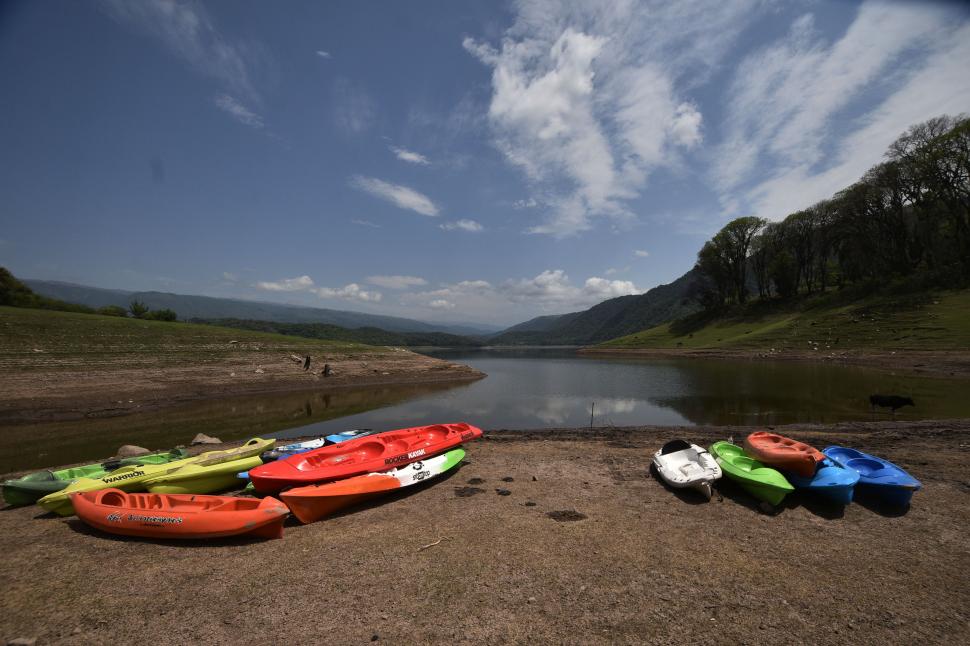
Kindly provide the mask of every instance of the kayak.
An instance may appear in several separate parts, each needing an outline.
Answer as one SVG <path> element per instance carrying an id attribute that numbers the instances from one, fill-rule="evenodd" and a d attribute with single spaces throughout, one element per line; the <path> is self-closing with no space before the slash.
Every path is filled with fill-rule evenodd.
<path id="1" fill-rule="evenodd" d="M 382 473 L 370 473 L 329 483 L 291 489 L 282 493 L 280 497 L 298 519 L 306 524 L 331 515 L 340 510 L 378 496 L 406 487 L 422 483 L 447 472 L 458 465 L 465 456 L 465 450 L 458 448 L 437 456 Z"/>
<path id="2" fill-rule="evenodd" d="M 42 497 L 62 489 L 76 479 L 84 477 L 93 478 L 100 477 L 123 466 L 143 464 L 162 464 L 185 458 L 187 453 L 180 449 L 173 449 L 168 451 L 128 458 L 114 459 L 99 463 L 58 470 L 47 470 L 35 472 L 14 480 L 8 480 L 3 483 L 3 498 L 10 506 L 20 506 L 34 504 Z"/>
<path id="3" fill-rule="evenodd" d="M 820 464 L 818 469 L 813 477 L 809 478 L 790 472 L 783 472 L 788 481 L 797 489 L 822 496 L 838 504 L 847 505 L 852 501 L 854 488 L 859 481 L 859 474 L 854 470 L 844 468 L 829 458 L 825 458 Z"/>
<path id="4" fill-rule="evenodd" d="M 37 504 L 47 511 L 63 516 L 68 516 L 74 513 L 69 494 L 113 488 L 129 491 L 143 491 L 145 481 L 157 476 L 170 473 L 190 464 L 197 464 L 205 466 L 238 460 L 255 456 L 272 447 L 275 440 L 266 440 L 259 438 L 253 438 L 238 448 L 206 452 L 192 457 L 160 465 L 136 465 L 122 467 L 99 478 L 79 478 L 61 490 L 48 495 L 38 500 Z"/>
<path id="5" fill-rule="evenodd" d="M 352 430 L 326 436 L 326 439 L 329 443 L 334 444 L 343 442 L 363 436 L 374 434 L 374 430 L 366 429 L 361 430 L 355 429 Z"/>
<path id="6" fill-rule="evenodd" d="M 725 476 L 736 482 L 751 495 L 770 504 L 775 506 L 779 505 L 794 488 L 779 471 L 766 466 L 746 455 L 741 447 L 725 441 L 720 441 L 713 444 L 709 449 L 710 453 L 715 457 Z"/>
<path id="7" fill-rule="evenodd" d="M 326 438 L 321 437 L 314 439 L 275 447 L 274 449 L 265 452 L 260 455 L 261 460 L 265 463 L 288 457 L 293 454 L 300 453 L 322 447 L 328 444 Z"/>
<path id="8" fill-rule="evenodd" d="M 868 492 L 895 506 L 905 507 L 909 504 L 914 493 L 921 488 L 921 483 L 902 468 L 888 461 L 851 448 L 838 446 L 829 446 L 822 452 L 836 463 L 848 470 L 859 474 L 858 486 L 861 491 Z"/>
<path id="9" fill-rule="evenodd" d="M 449 423 L 402 429 L 361 437 L 293 456 L 254 468 L 250 472 L 250 478 L 258 493 L 275 493 L 284 489 L 340 479 L 377 471 L 387 470 L 421 460 L 446 451 L 482 435 L 481 430 L 466 423 Z"/>
<path id="10" fill-rule="evenodd" d="M 814 476 L 818 465 L 825 457 L 821 452 L 807 444 L 773 433 L 762 431 L 758 431 L 748 435 L 744 442 L 744 449 L 753 458 L 769 466 L 790 471 L 799 475 L 810 478 Z"/>
<path id="11" fill-rule="evenodd" d="M 247 471 L 263 463 L 260 457 L 256 456 L 214 464 L 189 464 L 171 472 L 148 478 L 143 483 L 145 489 L 151 493 L 164 494 L 207 494 L 237 488 L 242 486 L 237 475 L 240 471 Z"/>
<path id="12" fill-rule="evenodd" d="M 712 494 L 712 483 L 722 476 L 722 471 L 714 457 L 700 446 L 678 439 L 666 443 L 653 457 L 653 463 L 660 477 L 669 485 L 676 488 L 689 488 L 697 490 L 709 500 Z"/>
<path id="13" fill-rule="evenodd" d="M 147 538 L 202 539 L 244 535 L 266 538 L 282 538 L 284 520 L 289 510 L 279 501 L 271 497 L 260 499 L 218 496 L 129 493 L 114 488 L 97 491 L 72 494 L 72 502 L 79 518 L 88 525 L 109 533 Z"/>

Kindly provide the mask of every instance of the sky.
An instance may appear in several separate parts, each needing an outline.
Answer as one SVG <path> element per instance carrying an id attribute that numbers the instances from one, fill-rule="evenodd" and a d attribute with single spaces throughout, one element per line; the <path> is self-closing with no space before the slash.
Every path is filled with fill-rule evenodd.
<path id="1" fill-rule="evenodd" d="M 52 1 L 0 4 L 0 263 L 22 278 L 60 280 L 102 287 L 243 298 L 410 317 L 424 321 L 512 324 L 537 316 L 581 310 L 610 297 L 640 293 L 689 271 L 703 242 L 735 216 L 754 215 L 776 220 L 828 197 L 861 177 L 907 127 L 937 115 L 970 112 L 970 9 L 966 3 L 733 0 L 484 2 L 457 0 L 418 2 L 304 2 L 128 0 Z"/>

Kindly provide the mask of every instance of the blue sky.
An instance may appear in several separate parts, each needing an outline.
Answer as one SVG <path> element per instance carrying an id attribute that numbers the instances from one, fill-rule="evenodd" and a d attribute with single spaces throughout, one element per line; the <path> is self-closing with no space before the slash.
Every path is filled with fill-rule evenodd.
<path id="1" fill-rule="evenodd" d="M 173 2 L 162 0 L 75 2 L 4 2 L 0 18 L 0 262 L 22 277 L 64 280 L 106 287 L 238 297 L 398 315 L 432 321 L 512 324 L 536 315 L 574 311 L 613 296 L 640 292 L 676 278 L 691 267 L 702 242 L 733 216 L 753 214 L 777 220 L 856 181 L 909 125 L 940 114 L 970 112 L 970 15 L 965 5 L 891 2 L 559 2 Z"/>

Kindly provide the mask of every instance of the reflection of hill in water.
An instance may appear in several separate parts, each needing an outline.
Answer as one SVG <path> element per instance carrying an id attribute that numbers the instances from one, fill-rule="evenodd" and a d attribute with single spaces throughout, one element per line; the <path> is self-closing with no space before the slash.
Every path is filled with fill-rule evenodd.
<path id="1" fill-rule="evenodd" d="M 688 360 L 676 362 L 679 384 L 678 392 L 646 396 L 652 404 L 675 410 L 694 424 L 734 424 L 763 425 L 808 422 L 826 423 L 856 419 L 867 420 L 872 418 L 867 397 L 873 393 L 898 393 L 913 396 L 919 409 L 905 409 L 898 414 L 902 418 L 955 418 L 967 415 L 966 382 L 888 373 L 835 365 L 798 362 L 761 362 Z"/>
<path id="2" fill-rule="evenodd" d="M 5 427 L 0 435 L 0 473 L 110 457 L 122 444 L 133 444 L 153 449 L 168 448 L 177 444 L 187 444 L 199 431 L 226 441 L 268 435 L 285 429 L 346 416 L 397 404 L 410 399 L 443 391 L 466 384 L 435 383 L 372 387 L 357 389 L 339 389 L 328 393 L 309 392 L 240 397 L 196 402 L 174 408 L 103 419 L 16 425 Z"/>

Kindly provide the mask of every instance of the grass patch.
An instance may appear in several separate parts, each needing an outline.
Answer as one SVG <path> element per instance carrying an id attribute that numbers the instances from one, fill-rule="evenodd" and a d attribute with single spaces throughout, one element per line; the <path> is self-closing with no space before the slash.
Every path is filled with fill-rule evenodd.
<path id="1" fill-rule="evenodd" d="M 713 316 L 703 313 L 606 342 L 595 347 L 604 348 L 711 349 L 823 351 L 862 349 L 887 350 L 970 350 L 970 289 L 911 295 L 882 295 L 865 297 L 848 303 L 838 295 L 819 296 L 793 304 L 755 303 L 739 312 Z"/>
<path id="2" fill-rule="evenodd" d="M 118 365 L 121 361 L 130 366 L 149 364 L 157 367 L 192 362 L 202 362 L 226 359 L 236 352 L 260 350 L 269 353 L 316 354 L 360 354 L 383 350 L 378 347 L 349 342 L 337 342 L 195 324 L 140 320 L 98 315 L 0 306 L 0 365 L 7 368 L 28 369 L 35 366 L 49 368 L 52 361 L 68 367 L 84 367 L 94 369 L 102 365 Z"/>

